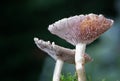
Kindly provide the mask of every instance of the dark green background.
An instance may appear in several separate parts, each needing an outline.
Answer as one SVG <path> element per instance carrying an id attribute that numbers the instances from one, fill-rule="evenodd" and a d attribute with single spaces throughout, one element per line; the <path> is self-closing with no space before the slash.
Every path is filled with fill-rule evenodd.
<path id="1" fill-rule="evenodd" d="M 86 50 L 88 54 L 90 54 L 94 59 L 93 63 L 88 63 L 86 66 L 86 70 L 87 76 L 91 78 L 92 80 L 93 81 L 99 81 L 103 80 L 110 81 L 120 81 L 120 40 L 120 0 L 7 0 L 2 0 L 0 3 L 0 51 L 0 81 L 51 81 L 55 61 L 54 61 L 50 58 L 48 58 L 48 55 L 38 49 L 33 40 L 34 37 L 38 37 L 41 39 L 53 41 L 57 44 L 66 47 L 70 48 L 74 48 L 73 46 L 58 37 L 51 34 L 47 29 L 49 24 L 53 23 L 58 20 L 63 18 L 81 14 L 90 14 L 88 13 L 104 14 L 106 17 L 111 18 L 115 20 L 113 27 L 94 42 L 92 44 L 88 45 Z M 65 64 L 65 66 L 62 73 L 66 73 L 69 72 L 74 73 L 74 67 L 73 65 Z M 49 59 L 49 61 L 45 60 Z"/>

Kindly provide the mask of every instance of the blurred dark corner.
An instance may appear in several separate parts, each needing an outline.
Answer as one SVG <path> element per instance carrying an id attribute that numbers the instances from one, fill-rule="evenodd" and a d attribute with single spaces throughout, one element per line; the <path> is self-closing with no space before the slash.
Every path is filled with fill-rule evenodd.
<path id="1" fill-rule="evenodd" d="M 50 33 L 47 29 L 49 24 L 53 23 L 58 20 L 67 17 L 82 14 L 94 13 L 99 14 L 103 14 L 107 17 L 114 19 L 116 19 L 120 13 L 118 15 L 118 12 L 115 6 L 116 5 L 116 1 L 120 1 L 118 0 L 4 0 L 0 1 L 0 50 L 1 48 L 0 55 L 0 81 L 38 81 L 40 74 L 41 73 L 45 58 L 46 58 L 47 54 L 38 49 L 33 40 L 34 37 L 38 37 L 45 40 L 55 41 L 57 44 L 70 48 L 75 48 L 63 40 L 51 34 Z M 100 39 L 99 39 L 92 44 L 97 43 L 98 43 Z"/>

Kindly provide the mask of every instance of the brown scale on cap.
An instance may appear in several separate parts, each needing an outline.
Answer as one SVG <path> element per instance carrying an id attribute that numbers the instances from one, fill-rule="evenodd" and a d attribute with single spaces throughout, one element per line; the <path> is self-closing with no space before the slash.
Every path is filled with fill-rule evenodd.
<path id="1" fill-rule="evenodd" d="M 107 20 L 104 16 L 100 15 L 90 14 L 88 16 L 87 14 L 81 23 L 80 21 L 79 32 L 80 30 L 79 34 L 78 34 L 81 41 L 81 42 L 85 43 L 89 43 L 93 41 L 97 38 L 103 33 L 110 28 L 113 22 L 112 20 L 108 19 Z"/>
<path id="2" fill-rule="evenodd" d="M 85 43 L 87 44 L 92 42 L 97 38 L 103 33 L 109 29 L 112 25 L 113 24 L 113 20 L 105 18 L 103 15 L 89 14 L 87 15 L 80 15 L 67 18 L 65 18 L 54 23 L 55 24 L 49 25 L 49 26 L 48 30 L 52 33 L 64 39 L 70 43 L 74 45 L 77 45 L 79 43 Z"/>

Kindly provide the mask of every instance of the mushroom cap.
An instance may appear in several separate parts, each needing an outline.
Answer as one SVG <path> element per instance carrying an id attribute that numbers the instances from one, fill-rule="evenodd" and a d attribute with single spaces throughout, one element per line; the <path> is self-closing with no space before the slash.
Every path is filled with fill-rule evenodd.
<path id="1" fill-rule="evenodd" d="M 63 39 L 64 39 L 68 42 L 74 45 L 75 45 L 79 43 L 84 43 L 88 44 L 92 42 L 96 39 L 103 33 L 109 29 L 112 25 L 113 24 L 113 20 L 105 18 L 103 15 L 89 14 L 87 15 L 80 15 L 62 19 L 56 22 L 51 25 L 49 25 L 48 29 L 51 33 L 56 35 Z"/>

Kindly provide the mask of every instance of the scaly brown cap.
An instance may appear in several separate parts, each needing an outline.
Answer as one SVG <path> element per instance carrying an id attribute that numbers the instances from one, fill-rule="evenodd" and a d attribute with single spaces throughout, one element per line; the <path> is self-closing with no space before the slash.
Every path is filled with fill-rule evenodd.
<path id="1" fill-rule="evenodd" d="M 89 14 L 88 15 L 84 15 L 74 16 L 69 18 L 65 18 L 54 23 L 55 24 L 49 25 L 49 26 L 48 30 L 53 34 L 54 34 L 64 39 L 70 43 L 74 45 L 78 44 L 79 43 L 85 43 L 87 44 L 92 42 L 96 39 L 103 33 L 109 29 L 112 25 L 113 24 L 113 20 L 105 18 L 103 15 Z"/>

